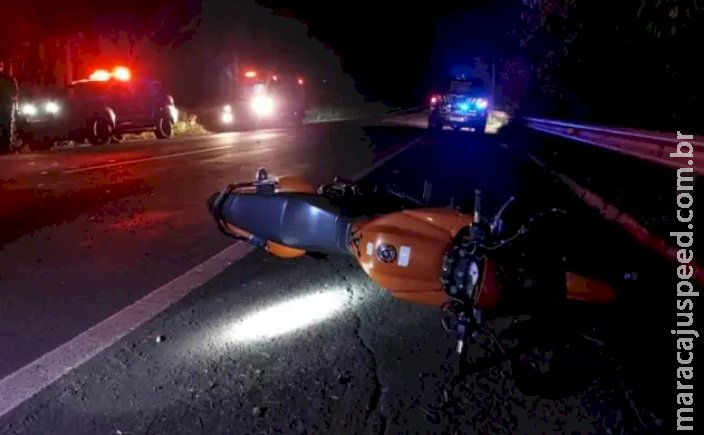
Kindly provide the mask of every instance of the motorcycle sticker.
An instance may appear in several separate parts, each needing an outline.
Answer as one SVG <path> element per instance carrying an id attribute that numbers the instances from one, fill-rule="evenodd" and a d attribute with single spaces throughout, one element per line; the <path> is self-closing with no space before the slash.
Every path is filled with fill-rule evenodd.
<path id="1" fill-rule="evenodd" d="M 407 267 L 409 263 L 411 251 L 411 248 L 407 246 L 401 246 L 399 254 L 398 263 L 399 266 L 403 267 Z"/>

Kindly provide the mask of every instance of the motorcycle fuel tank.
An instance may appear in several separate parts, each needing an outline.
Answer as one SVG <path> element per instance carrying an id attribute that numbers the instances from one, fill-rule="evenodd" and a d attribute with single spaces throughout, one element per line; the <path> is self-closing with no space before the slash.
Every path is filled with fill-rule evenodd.
<path id="1" fill-rule="evenodd" d="M 431 305 L 439 305 L 448 300 L 441 281 L 444 254 L 450 249 L 453 239 L 460 229 L 471 224 L 471 218 L 451 209 L 417 209 L 397 212 L 374 219 L 363 225 L 355 234 L 352 241 L 356 255 L 361 266 L 373 281 L 390 292 L 395 298 Z"/>

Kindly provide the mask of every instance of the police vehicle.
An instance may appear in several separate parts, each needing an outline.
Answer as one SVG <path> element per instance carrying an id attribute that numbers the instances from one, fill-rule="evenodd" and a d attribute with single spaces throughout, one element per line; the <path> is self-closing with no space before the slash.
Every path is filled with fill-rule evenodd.
<path id="1" fill-rule="evenodd" d="M 463 128 L 470 128 L 477 132 L 484 132 L 487 123 L 490 101 L 490 94 L 481 78 L 460 76 L 450 78 L 440 85 L 436 92 L 430 97 L 430 111 L 428 121 L 428 128 L 432 130 L 440 130 L 447 126 L 455 130 Z"/>

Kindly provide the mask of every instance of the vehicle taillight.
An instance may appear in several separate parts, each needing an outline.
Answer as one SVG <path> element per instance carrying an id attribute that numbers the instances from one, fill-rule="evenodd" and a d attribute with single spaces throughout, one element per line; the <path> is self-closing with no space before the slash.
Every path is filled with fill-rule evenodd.
<path id="1" fill-rule="evenodd" d="M 245 77 L 249 78 L 253 78 L 257 76 L 257 75 L 256 71 L 248 71 L 245 73 Z"/>
<path id="2" fill-rule="evenodd" d="M 113 74 L 116 79 L 122 81 L 129 81 L 131 78 L 131 73 L 129 69 L 125 67 L 116 67 L 114 70 Z"/>
<path id="3" fill-rule="evenodd" d="M 89 78 L 91 79 L 89 80 L 101 81 L 105 81 L 109 80 L 111 76 L 109 72 L 105 70 L 97 70 L 91 74 Z"/>
<path id="4" fill-rule="evenodd" d="M 304 82 L 303 78 L 298 78 L 298 83 L 299 85 L 303 85 L 304 83 Z"/>

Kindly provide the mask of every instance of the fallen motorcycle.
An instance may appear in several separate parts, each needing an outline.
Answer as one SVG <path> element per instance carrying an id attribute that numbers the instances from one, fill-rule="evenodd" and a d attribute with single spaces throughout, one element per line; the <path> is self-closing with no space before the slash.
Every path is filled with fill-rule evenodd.
<path id="1" fill-rule="evenodd" d="M 560 270 L 545 257 L 533 264 L 543 264 L 550 273 L 535 273 L 536 268 L 522 263 L 526 256 L 516 254 L 518 241 L 542 221 L 565 213 L 561 209 L 551 209 L 535 215 L 508 232 L 503 216 L 516 200 L 512 197 L 490 218 L 482 214 L 481 191 L 475 191 L 472 211 L 468 212 L 452 207 L 426 207 L 424 203 L 392 189 L 366 185 L 337 178 L 331 183 L 316 187 L 299 177 L 270 178 L 265 169 L 260 169 L 255 181 L 233 184 L 210 197 L 208 207 L 221 231 L 227 235 L 251 244 L 279 257 L 294 258 L 309 254 L 352 255 L 369 277 L 397 299 L 440 307 L 445 328 L 456 333 L 456 351 L 463 362 L 468 341 L 481 333 L 488 334 L 502 355 L 507 353 L 492 332 L 484 326 L 491 313 L 513 306 L 517 312 L 526 309 L 529 300 L 539 307 L 555 300 L 580 301 L 589 304 L 609 304 L 618 298 L 616 288 L 605 281 L 571 271 Z M 538 288 L 549 288 L 542 298 L 537 296 Z"/>

